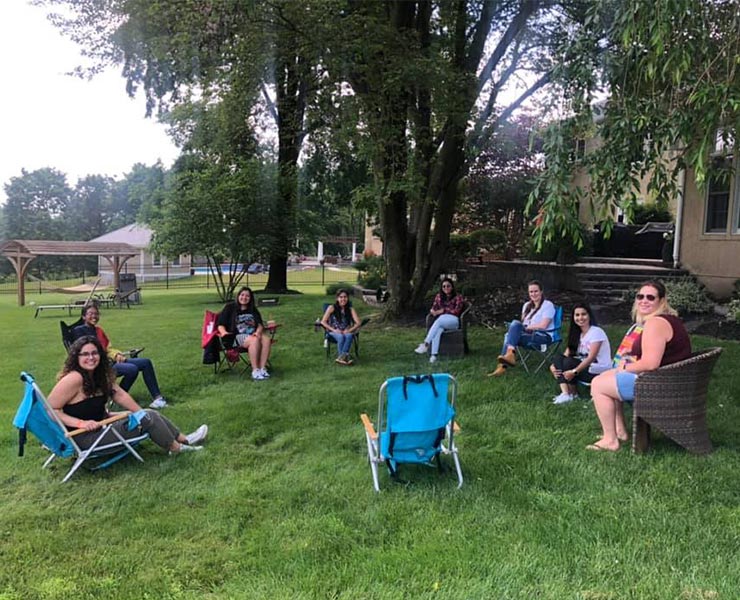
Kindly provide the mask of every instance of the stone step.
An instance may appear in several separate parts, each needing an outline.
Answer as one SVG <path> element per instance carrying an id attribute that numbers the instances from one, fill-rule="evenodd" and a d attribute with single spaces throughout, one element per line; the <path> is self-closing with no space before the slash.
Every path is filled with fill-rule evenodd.
<path id="1" fill-rule="evenodd" d="M 661 259 L 650 259 L 630 258 L 610 257 L 584 256 L 580 257 L 577 257 L 577 264 L 582 263 L 618 265 L 633 266 L 646 266 L 651 267 L 666 268 L 665 265 Z"/>

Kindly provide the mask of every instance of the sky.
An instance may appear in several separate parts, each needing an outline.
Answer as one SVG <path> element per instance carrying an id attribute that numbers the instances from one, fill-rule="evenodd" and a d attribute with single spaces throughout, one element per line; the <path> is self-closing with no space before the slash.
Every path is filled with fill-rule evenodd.
<path id="1" fill-rule="evenodd" d="M 91 174 L 108 175 L 119 179 L 136 163 L 153 164 L 159 159 L 168 168 L 179 153 L 166 134 L 165 127 L 151 118 L 145 118 L 145 102 L 143 96 L 133 99 L 126 94 L 124 79 L 116 69 L 99 74 L 91 82 L 64 74 L 83 63 L 77 45 L 63 37 L 46 19 L 45 9 L 29 5 L 26 0 L 0 0 L 0 56 L 2 60 L 3 89 L 0 95 L 0 204 L 6 200 L 4 187 L 12 177 L 20 176 L 22 168 L 30 171 L 46 167 L 55 168 L 68 176 L 68 183 L 73 187 L 78 178 Z"/>

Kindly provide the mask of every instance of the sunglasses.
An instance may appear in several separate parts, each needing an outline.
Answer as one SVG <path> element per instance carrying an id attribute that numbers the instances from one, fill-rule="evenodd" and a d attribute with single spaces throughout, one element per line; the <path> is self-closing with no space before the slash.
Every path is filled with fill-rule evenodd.
<path id="1" fill-rule="evenodd" d="M 651 294 L 643 294 L 639 293 L 637 294 L 636 295 L 636 299 L 639 301 L 646 299 L 651 302 L 655 301 L 657 297 L 655 295 Z"/>
<path id="2" fill-rule="evenodd" d="M 96 351 L 92 351 L 90 352 L 81 352 L 77 355 L 80 357 L 87 358 L 91 358 L 98 357 L 99 353 Z"/>

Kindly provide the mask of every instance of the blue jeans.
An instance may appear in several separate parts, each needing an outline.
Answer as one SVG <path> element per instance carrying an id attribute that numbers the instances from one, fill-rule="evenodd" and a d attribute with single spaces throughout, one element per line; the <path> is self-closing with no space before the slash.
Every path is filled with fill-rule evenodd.
<path id="1" fill-rule="evenodd" d="M 128 391 L 132 386 L 141 371 L 145 384 L 152 398 L 155 399 L 161 395 L 153 365 L 148 358 L 127 358 L 125 362 L 117 362 L 113 364 L 113 369 L 117 376 L 124 376 L 120 386 L 123 390 Z"/>
<path id="2" fill-rule="evenodd" d="M 501 355 L 505 355 L 509 346 L 515 347 L 519 346 L 536 347 L 543 344 L 551 344 L 551 338 L 549 334 L 539 331 L 529 333 L 524 331 L 524 326 L 520 320 L 515 320 L 510 323 L 504 339 Z"/>
<path id="3" fill-rule="evenodd" d="M 351 349 L 354 338 L 354 333 L 345 333 L 327 332 L 330 337 L 335 340 L 337 344 L 337 348 L 338 356 L 341 356 L 345 354 L 349 354 Z"/>
<path id="4" fill-rule="evenodd" d="M 450 314 L 440 314 L 430 327 L 424 341 L 428 344 L 431 344 L 431 349 L 430 354 L 436 356 L 438 353 L 441 337 L 445 330 L 455 330 L 460 328 L 460 322 L 457 316 Z"/>

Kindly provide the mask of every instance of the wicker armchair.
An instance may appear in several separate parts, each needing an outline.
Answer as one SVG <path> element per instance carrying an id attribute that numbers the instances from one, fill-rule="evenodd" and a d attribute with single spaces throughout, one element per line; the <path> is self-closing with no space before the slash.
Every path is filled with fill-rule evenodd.
<path id="1" fill-rule="evenodd" d="M 706 424 L 706 403 L 707 391 L 711 373 L 717 359 L 722 352 L 722 348 L 709 348 L 692 354 L 690 358 L 641 375 L 637 379 L 635 387 L 635 397 L 633 405 L 633 452 L 641 453 L 649 450 L 650 440 L 650 428 L 655 427 L 668 437 L 690 452 L 698 454 L 707 454 L 713 451 Z"/>
<path id="2" fill-rule="evenodd" d="M 472 305 L 470 302 L 466 301 L 462 312 L 460 316 L 460 328 L 456 330 L 447 330 L 442 333 L 438 354 L 441 356 L 449 356 L 458 357 L 467 354 L 469 350 L 467 335 L 467 327 L 468 315 Z M 428 313 L 426 320 L 426 328 L 429 329 L 436 318 Z"/>

